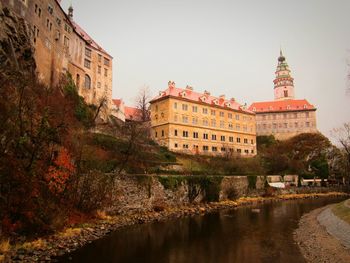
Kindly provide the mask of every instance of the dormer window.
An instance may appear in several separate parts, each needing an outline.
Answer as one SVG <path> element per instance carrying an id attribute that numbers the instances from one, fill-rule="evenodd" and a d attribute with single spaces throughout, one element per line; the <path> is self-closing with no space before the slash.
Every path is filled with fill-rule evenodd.
<path id="1" fill-rule="evenodd" d="M 303 109 L 307 109 L 307 105 L 305 103 L 303 107 L 305 108 Z"/>
<path id="2" fill-rule="evenodd" d="M 214 99 L 213 102 L 215 105 L 219 105 L 219 101 L 216 99 Z"/>
<path id="3" fill-rule="evenodd" d="M 201 96 L 200 99 L 202 102 L 206 102 L 206 97 L 205 96 Z"/>
<path id="4" fill-rule="evenodd" d="M 255 112 L 256 111 L 256 107 L 253 107 L 253 111 Z"/>
<path id="5" fill-rule="evenodd" d="M 229 102 L 225 102 L 225 106 L 230 107 L 231 107 L 231 103 Z"/>
<path id="6" fill-rule="evenodd" d="M 290 110 L 291 106 L 290 108 L 290 105 L 287 105 L 287 110 Z"/>
<path id="7" fill-rule="evenodd" d="M 183 90 L 180 94 L 181 97 L 186 97 L 186 92 L 184 91 Z"/>

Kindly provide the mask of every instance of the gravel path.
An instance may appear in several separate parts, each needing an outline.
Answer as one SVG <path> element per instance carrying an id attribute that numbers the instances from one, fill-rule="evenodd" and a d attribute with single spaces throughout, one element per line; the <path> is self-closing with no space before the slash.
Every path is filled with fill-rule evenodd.
<path id="1" fill-rule="evenodd" d="M 316 263 L 322 262 L 325 263 L 350 263 L 350 250 L 345 247 L 339 240 L 330 235 L 327 231 L 325 227 L 320 224 L 317 219 L 320 213 L 330 208 L 330 205 L 325 208 L 320 208 L 313 211 L 309 213 L 304 215 L 301 219 L 299 223 L 299 227 L 294 233 L 294 240 L 298 243 L 300 250 L 307 262 Z"/>
<path id="2" fill-rule="evenodd" d="M 350 225 L 333 214 L 333 213 L 330 207 L 324 210 L 318 215 L 317 219 L 321 225 L 322 225 L 326 228 L 327 232 L 338 239 L 343 245 L 349 249 L 350 249 Z"/>

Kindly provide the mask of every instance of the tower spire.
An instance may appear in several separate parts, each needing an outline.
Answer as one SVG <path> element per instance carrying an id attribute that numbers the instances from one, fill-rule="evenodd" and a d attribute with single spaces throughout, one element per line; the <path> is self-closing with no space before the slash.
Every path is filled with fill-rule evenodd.
<path id="1" fill-rule="evenodd" d="M 289 67 L 286 61 L 286 59 L 283 55 L 281 47 L 280 49 L 280 55 L 278 58 L 278 63 L 276 71 L 276 76 L 274 80 L 274 94 L 275 100 L 281 100 L 294 99 L 294 80 L 291 75 Z"/>

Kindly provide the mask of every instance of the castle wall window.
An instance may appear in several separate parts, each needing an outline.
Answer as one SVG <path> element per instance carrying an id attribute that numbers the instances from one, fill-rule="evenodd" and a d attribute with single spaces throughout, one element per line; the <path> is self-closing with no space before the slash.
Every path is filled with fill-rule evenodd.
<path id="1" fill-rule="evenodd" d="M 203 108 L 202 111 L 203 114 L 208 114 L 208 109 L 207 108 Z"/>
<path id="2" fill-rule="evenodd" d="M 212 134 L 212 140 L 216 140 L 217 139 L 215 134 Z"/>
<path id="3" fill-rule="evenodd" d="M 183 131 L 183 137 L 188 137 L 188 131 Z"/>
<path id="4" fill-rule="evenodd" d="M 193 132 L 193 138 L 199 138 L 199 136 L 198 132 Z"/>
<path id="5" fill-rule="evenodd" d="M 192 111 L 196 113 L 197 113 L 198 109 L 197 106 L 192 106 Z"/>
<path id="6" fill-rule="evenodd" d="M 187 111 L 188 109 L 188 105 L 186 104 L 182 104 L 182 109 L 183 111 Z"/>
<path id="7" fill-rule="evenodd" d="M 213 146 L 212 148 L 212 152 L 217 152 L 217 147 Z"/>
<path id="8" fill-rule="evenodd" d="M 203 139 L 208 139 L 208 134 L 204 133 L 203 135 Z"/>
<path id="9" fill-rule="evenodd" d="M 91 61 L 87 59 L 85 59 L 84 62 L 84 66 L 89 69 L 91 68 Z"/>
<path id="10" fill-rule="evenodd" d="M 174 131 L 174 135 L 177 136 L 178 136 L 178 130 L 176 128 Z"/>
<path id="11" fill-rule="evenodd" d="M 221 136 L 221 141 L 225 141 L 225 136 Z"/>
<path id="12" fill-rule="evenodd" d="M 91 53 L 92 53 L 91 49 L 85 48 L 85 56 L 89 58 L 91 58 Z"/>
<path id="13" fill-rule="evenodd" d="M 177 109 L 177 103 L 175 101 L 174 105 L 174 109 Z"/>
<path id="14" fill-rule="evenodd" d="M 221 152 L 226 152 L 226 148 L 225 147 L 221 147 Z"/>
<path id="15" fill-rule="evenodd" d="M 98 74 L 101 74 L 101 66 L 98 66 Z"/>
<path id="16" fill-rule="evenodd" d="M 244 141 L 245 145 L 246 144 L 248 143 L 248 139 L 245 138 Z"/>
<path id="17" fill-rule="evenodd" d="M 216 120 L 214 119 L 211 120 L 211 125 L 212 127 L 216 127 Z"/>
<path id="18" fill-rule="evenodd" d="M 104 64 L 105 66 L 109 66 L 110 64 L 110 60 L 108 58 L 104 58 Z"/>
<path id="19" fill-rule="evenodd" d="M 102 55 L 100 54 L 98 54 L 98 62 L 101 62 L 102 60 Z"/>
<path id="20" fill-rule="evenodd" d="M 186 149 L 190 148 L 189 147 L 189 145 L 187 144 L 183 144 L 183 148 Z"/>
<path id="21" fill-rule="evenodd" d="M 224 112 L 221 112 L 219 113 L 220 117 L 224 117 Z"/>
<path id="22" fill-rule="evenodd" d="M 161 131 L 162 137 L 164 137 L 164 130 Z"/>
<path id="23" fill-rule="evenodd" d="M 207 146 L 203 146 L 203 151 L 205 151 L 205 152 L 209 150 L 209 147 Z"/>
<path id="24" fill-rule="evenodd" d="M 76 79 L 76 85 L 79 90 L 80 87 L 80 76 L 81 75 L 77 74 Z"/>
<path id="25" fill-rule="evenodd" d="M 241 142 L 241 138 L 237 137 L 236 141 L 238 142 L 236 143 L 240 143 Z"/>
<path id="26" fill-rule="evenodd" d="M 229 138 L 229 142 L 233 142 L 234 140 L 234 139 L 231 135 Z"/>
<path id="27" fill-rule="evenodd" d="M 215 110 L 211 110 L 211 115 L 214 116 L 216 115 L 216 111 Z"/>
<path id="28" fill-rule="evenodd" d="M 284 97 L 288 97 L 288 90 L 284 90 Z"/>
<path id="29" fill-rule="evenodd" d="M 85 83 L 84 87 L 88 89 L 92 88 L 91 87 L 91 80 L 90 76 L 86 74 L 85 77 Z"/>
<path id="30" fill-rule="evenodd" d="M 228 113 L 228 118 L 231 119 L 232 119 L 232 113 Z"/>

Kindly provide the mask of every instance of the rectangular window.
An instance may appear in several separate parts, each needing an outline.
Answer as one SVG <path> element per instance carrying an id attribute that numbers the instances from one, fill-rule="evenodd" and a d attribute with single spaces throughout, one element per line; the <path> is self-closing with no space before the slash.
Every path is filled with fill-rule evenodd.
<path id="1" fill-rule="evenodd" d="M 98 62 L 101 62 L 102 60 L 102 55 L 100 54 L 98 54 Z"/>
<path id="2" fill-rule="evenodd" d="M 225 141 L 225 136 L 221 136 L 221 141 Z"/>
<path id="3" fill-rule="evenodd" d="M 174 117 L 174 121 L 177 122 L 178 120 L 178 116 L 176 114 Z"/>
<path id="4" fill-rule="evenodd" d="M 182 104 L 182 109 L 183 111 L 187 111 L 188 109 L 188 105 L 186 104 Z"/>
<path id="5" fill-rule="evenodd" d="M 211 120 L 211 125 L 212 127 L 216 127 L 216 120 L 214 119 Z"/>
<path id="6" fill-rule="evenodd" d="M 203 135 L 203 139 L 208 139 L 208 134 L 204 133 Z"/>
<path id="7" fill-rule="evenodd" d="M 177 109 L 177 103 L 175 101 L 174 105 L 174 109 Z"/>
<path id="8" fill-rule="evenodd" d="M 203 121 L 203 125 L 206 126 L 208 126 L 208 120 L 204 119 Z"/>
<path id="9" fill-rule="evenodd" d="M 104 58 L 104 64 L 105 66 L 109 66 L 110 64 L 110 60 L 108 58 Z"/>
<path id="10" fill-rule="evenodd" d="M 192 111 L 196 113 L 197 113 L 198 109 L 197 106 L 192 106 Z"/>
<path id="11" fill-rule="evenodd" d="M 69 46 L 69 37 L 68 39 L 65 35 L 64 38 L 64 46 L 68 48 Z"/>
<path id="12" fill-rule="evenodd" d="M 182 116 L 182 122 L 184 123 L 188 123 L 188 116 Z"/>
<path id="13" fill-rule="evenodd" d="M 306 118 L 309 118 L 309 112 L 306 112 L 305 115 Z"/>
<path id="14" fill-rule="evenodd" d="M 188 137 L 188 131 L 183 131 L 183 137 Z"/>
<path id="15" fill-rule="evenodd" d="M 91 58 L 91 51 L 92 53 L 91 49 L 85 48 L 85 56 L 89 58 Z"/>
<path id="16" fill-rule="evenodd" d="M 194 117 L 192 119 L 192 124 L 196 124 L 194 125 L 198 124 L 198 118 Z"/>
<path id="17" fill-rule="evenodd" d="M 199 136 L 198 132 L 193 132 L 193 138 L 199 138 Z"/>
<path id="18" fill-rule="evenodd" d="M 236 143 L 240 143 L 241 142 L 241 138 L 237 137 L 236 141 L 238 142 Z"/>
<path id="19" fill-rule="evenodd" d="M 217 139 L 215 134 L 212 134 L 212 140 L 216 140 Z"/>
<path id="20" fill-rule="evenodd" d="M 236 114 L 235 117 L 236 120 L 239 120 L 240 119 L 239 115 Z M 265 117 L 265 116 L 264 115 L 264 117 Z"/>
<path id="21" fill-rule="evenodd" d="M 50 5 L 48 5 L 48 11 L 52 16 L 53 12 L 53 7 Z"/>
<path id="22" fill-rule="evenodd" d="M 238 124 L 236 124 L 236 130 L 239 131 L 240 131 L 240 125 Z"/>
<path id="23" fill-rule="evenodd" d="M 161 131 L 162 137 L 164 137 L 164 130 Z"/>
<path id="24" fill-rule="evenodd" d="M 233 142 L 234 140 L 234 139 L 231 135 L 229 138 L 229 142 Z"/>
<path id="25" fill-rule="evenodd" d="M 221 112 L 220 110 L 220 117 L 224 117 L 224 112 Z"/>
<path id="26" fill-rule="evenodd" d="M 230 130 L 233 130 L 233 125 L 234 124 L 230 123 L 229 122 L 228 127 Z"/>
<path id="27" fill-rule="evenodd" d="M 101 82 L 97 82 L 97 88 L 101 88 Z"/>
<path id="28" fill-rule="evenodd" d="M 295 128 L 298 128 L 298 122 L 295 122 L 295 126 L 294 124 Z"/>
<path id="29" fill-rule="evenodd" d="M 248 143 L 248 139 L 244 138 L 244 143 L 247 144 Z"/>
<path id="30" fill-rule="evenodd" d="M 216 115 L 216 111 L 215 110 L 211 110 L 211 115 L 214 116 Z"/>
<path id="31" fill-rule="evenodd" d="M 190 148 L 189 147 L 188 144 L 183 144 L 183 148 L 186 149 Z"/>
<path id="32" fill-rule="evenodd" d="M 225 147 L 221 147 L 221 152 L 225 152 L 226 150 L 226 148 Z"/>
<path id="33" fill-rule="evenodd" d="M 90 61 L 87 59 L 85 59 L 84 62 L 84 66 L 89 69 L 91 68 L 91 61 Z"/>
<path id="34" fill-rule="evenodd" d="M 101 74 L 101 66 L 98 66 L 98 74 Z"/>
<path id="35" fill-rule="evenodd" d="M 213 152 L 217 152 L 217 147 L 213 146 L 212 149 Z"/>
<path id="36" fill-rule="evenodd" d="M 220 128 L 225 128 L 225 124 L 224 121 L 220 121 Z"/>
<path id="37" fill-rule="evenodd" d="M 203 108 L 202 111 L 203 114 L 208 114 L 208 109 L 207 108 Z"/>
<path id="38" fill-rule="evenodd" d="M 176 128 L 174 131 L 174 135 L 177 136 L 178 136 L 178 130 Z"/>
<path id="39" fill-rule="evenodd" d="M 232 119 L 232 113 L 228 113 L 228 118 L 231 119 Z"/>
<path id="40" fill-rule="evenodd" d="M 207 146 L 203 146 L 203 151 L 206 151 L 204 152 L 208 151 L 209 147 Z"/>
<path id="41" fill-rule="evenodd" d="M 237 152 L 240 153 L 242 152 L 241 149 L 237 149 Z"/>
<path id="42" fill-rule="evenodd" d="M 176 142 L 174 145 L 174 148 L 178 148 L 178 144 Z"/>
<path id="43" fill-rule="evenodd" d="M 246 149 L 244 152 L 247 154 L 249 154 L 249 150 Z"/>
<path id="44" fill-rule="evenodd" d="M 251 140 L 251 144 L 254 144 L 254 140 L 252 138 Z"/>
<path id="45" fill-rule="evenodd" d="M 104 69 L 104 76 L 107 77 L 108 75 L 108 69 Z"/>

